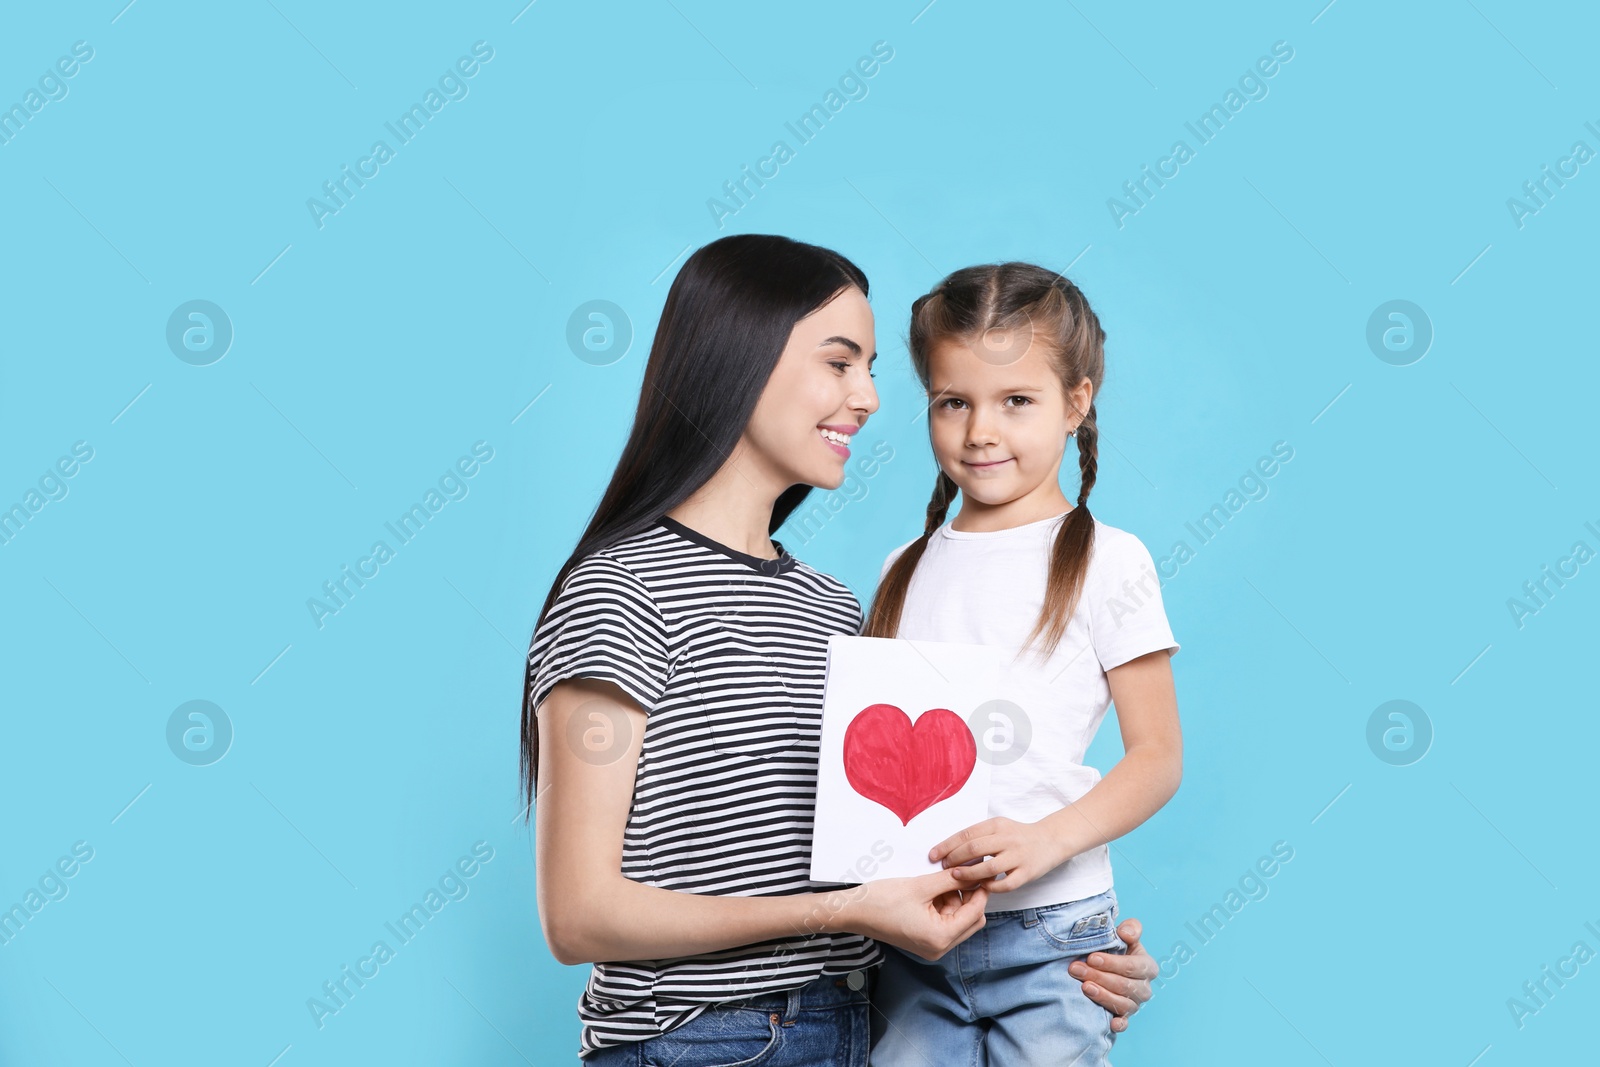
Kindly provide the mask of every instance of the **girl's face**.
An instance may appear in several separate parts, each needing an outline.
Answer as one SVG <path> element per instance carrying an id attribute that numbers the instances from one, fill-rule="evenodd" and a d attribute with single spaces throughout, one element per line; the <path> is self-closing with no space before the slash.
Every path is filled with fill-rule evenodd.
<path id="1" fill-rule="evenodd" d="M 743 442 L 775 473 L 779 489 L 798 483 L 829 489 L 841 486 L 851 449 L 846 443 L 880 404 L 869 368 L 876 357 L 873 313 L 864 294 L 852 285 L 841 292 L 828 303 L 796 323 L 785 348 L 759 400 L 746 429 Z"/>
<path id="2" fill-rule="evenodd" d="M 959 340 L 936 342 L 930 353 L 931 400 L 929 414 L 931 442 L 939 465 L 959 486 L 965 502 L 992 508 L 1032 497 L 1042 505 L 1062 500 L 1059 472 L 1068 437 L 1089 407 L 1092 385 L 1087 377 L 1068 395 L 1041 342 L 1027 344 L 1020 357 L 997 359 L 993 349 L 976 350 Z"/>

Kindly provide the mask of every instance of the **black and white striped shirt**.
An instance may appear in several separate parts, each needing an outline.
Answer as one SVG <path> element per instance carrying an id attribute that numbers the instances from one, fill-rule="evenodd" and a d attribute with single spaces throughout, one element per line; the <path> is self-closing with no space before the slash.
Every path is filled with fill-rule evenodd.
<path id="1" fill-rule="evenodd" d="M 535 707 L 562 678 L 585 677 L 613 681 L 649 711 L 623 845 L 622 875 L 649 886 L 700 894 L 755 896 L 798 894 L 852 883 L 816 883 L 809 878 L 827 643 L 832 635 L 857 635 L 862 625 L 862 607 L 846 585 L 790 556 L 777 541 L 774 561 L 735 551 L 663 515 L 653 527 L 578 562 L 533 637 L 528 660 Z M 656 1036 L 698 1016 L 710 1003 L 790 989 L 818 977 L 874 966 L 882 960 L 878 943 L 857 933 L 795 935 L 683 958 L 595 963 L 579 1005 L 582 1033 L 579 1053 Z"/>

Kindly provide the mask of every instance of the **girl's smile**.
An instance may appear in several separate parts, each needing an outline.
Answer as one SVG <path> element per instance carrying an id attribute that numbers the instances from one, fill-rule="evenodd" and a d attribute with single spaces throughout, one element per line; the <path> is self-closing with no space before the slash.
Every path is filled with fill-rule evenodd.
<path id="1" fill-rule="evenodd" d="M 962 507 L 952 528 L 964 531 L 1004 528 L 1065 511 L 1071 506 L 1059 484 L 1060 467 L 1078 414 L 1089 409 L 1092 385 L 1085 383 L 1067 394 L 1044 336 L 1029 334 L 1027 344 L 1012 345 L 1010 361 L 1000 364 L 958 339 L 945 338 L 928 345 L 928 390 L 935 398 L 929 409 L 930 442 L 939 465 L 961 491 Z"/>

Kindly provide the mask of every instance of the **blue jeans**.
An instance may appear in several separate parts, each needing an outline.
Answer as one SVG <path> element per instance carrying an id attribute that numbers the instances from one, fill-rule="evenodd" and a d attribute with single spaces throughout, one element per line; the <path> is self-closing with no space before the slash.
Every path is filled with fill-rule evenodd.
<path id="1" fill-rule="evenodd" d="M 586 1067 L 837 1067 L 866 1067 L 868 1060 L 870 999 L 878 967 L 848 973 L 824 975 L 791 990 L 714 1004 L 690 1021 L 654 1038 L 600 1049 L 580 1061 Z"/>
<path id="2" fill-rule="evenodd" d="M 1128 947 L 1115 932 L 1118 908 L 1114 890 L 1093 897 L 1046 907 L 988 913 L 984 927 L 934 962 L 886 945 L 873 1000 L 870 1067 L 1008 1067 L 1012 1065 L 1049 1064 L 1064 1067 L 1102 1067 L 1114 1042 L 1110 1013 L 1083 995 L 1080 982 L 1068 972 L 1069 963 L 1093 952 L 1124 953 Z"/>

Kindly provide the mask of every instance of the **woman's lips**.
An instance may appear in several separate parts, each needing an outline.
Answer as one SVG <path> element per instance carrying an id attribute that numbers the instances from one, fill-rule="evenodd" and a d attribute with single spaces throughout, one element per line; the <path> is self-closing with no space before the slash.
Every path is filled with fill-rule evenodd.
<path id="1" fill-rule="evenodd" d="M 836 429 L 833 427 L 819 427 L 819 434 L 820 439 L 838 454 L 843 457 L 848 458 L 851 454 L 849 448 L 831 440 L 820 433 L 821 429 L 825 429 L 848 436 L 849 434 L 854 432 L 854 427 L 848 431 Z"/>

